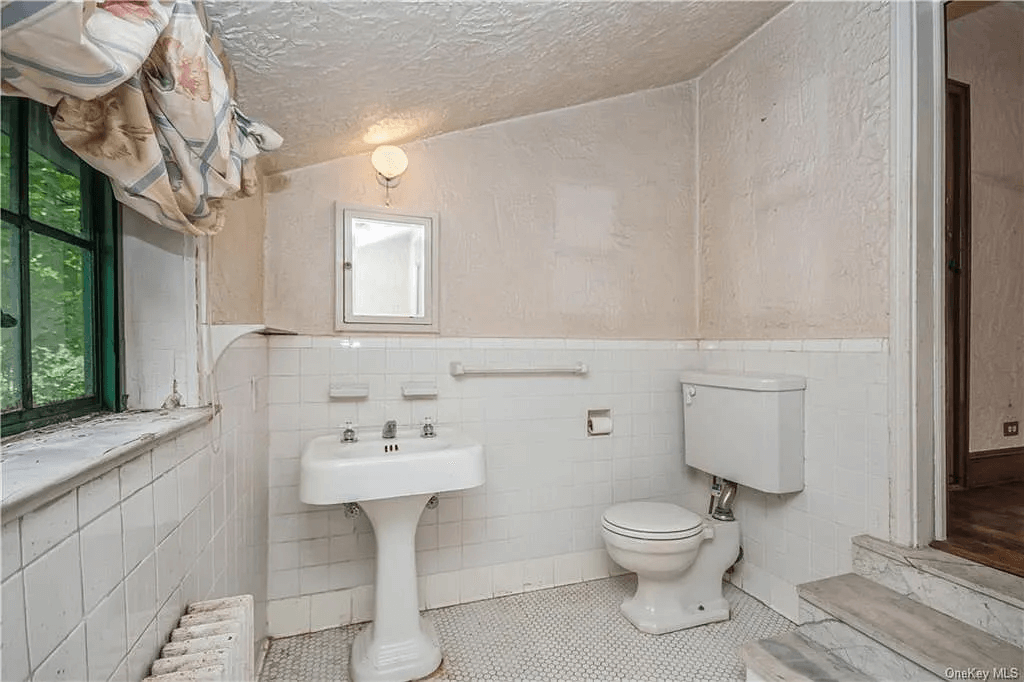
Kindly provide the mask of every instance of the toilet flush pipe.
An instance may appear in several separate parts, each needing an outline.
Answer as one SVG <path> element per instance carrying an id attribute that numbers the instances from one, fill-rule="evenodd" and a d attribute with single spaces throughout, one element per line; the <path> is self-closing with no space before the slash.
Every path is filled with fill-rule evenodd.
<path id="1" fill-rule="evenodd" d="M 727 521 L 731 521 L 735 520 L 732 510 L 732 505 L 737 492 L 737 483 L 723 479 L 724 484 L 716 505 L 712 513 L 712 517 L 719 520 Z"/>

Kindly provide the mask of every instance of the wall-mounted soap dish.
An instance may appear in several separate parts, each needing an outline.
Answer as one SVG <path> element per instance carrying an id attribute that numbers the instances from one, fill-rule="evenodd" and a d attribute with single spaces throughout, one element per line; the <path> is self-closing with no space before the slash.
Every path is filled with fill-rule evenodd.
<path id="1" fill-rule="evenodd" d="M 429 382 L 406 382 L 401 385 L 401 389 L 403 397 L 408 399 L 427 398 L 433 398 L 438 396 L 438 389 L 436 384 Z"/>
<path id="2" fill-rule="evenodd" d="M 369 384 L 363 384 L 335 383 L 330 385 L 329 390 L 329 398 L 339 400 L 358 400 L 367 398 L 369 394 Z"/>

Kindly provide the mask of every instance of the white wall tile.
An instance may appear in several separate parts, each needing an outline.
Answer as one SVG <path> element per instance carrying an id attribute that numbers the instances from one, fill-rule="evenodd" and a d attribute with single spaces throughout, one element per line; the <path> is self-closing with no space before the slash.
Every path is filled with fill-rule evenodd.
<path id="1" fill-rule="evenodd" d="M 79 547 L 79 538 L 76 533 L 26 567 L 24 571 L 26 612 L 30 662 L 33 668 L 37 667 L 75 627 L 83 616 L 81 571 Z"/>
<path id="2" fill-rule="evenodd" d="M 155 620 L 149 623 L 142 634 L 131 646 L 128 656 L 128 673 L 131 680 L 139 680 L 149 675 L 153 660 L 159 651 L 160 642 L 156 632 L 156 625 Z"/>
<path id="3" fill-rule="evenodd" d="M 141 564 L 128 574 L 124 582 L 125 594 L 127 637 L 129 645 L 133 645 L 143 632 L 155 615 L 158 603 L 157 594 L 156 563 L 154 558 L 151 554 Z"/>
<path id="4" fill-rule="evenodd" d="M 281 600 L 273 600 L 268 603 L 268 619 L 271 627 L 268 631 L 269 635 L 274 636 L 292 634 L 310 631 L 310 606 L 309 597 L 299 597 Z"/>
<path id="5" fill-rule="evenodd" d="M 80 533 L 84 606 L 86 613 L 90 612 L 113 588 L 124 580 L 124 565 L 122 523 L 120 511 L 115 506 L 81 529 Z"/>
<path id="6" fill-rule="evenodd" d="M 151 453 L 144 454 L 122 465 L 119 470 L 120 480 L 120 487 L 122 499 L 128 498 L 134 493 L 152 481 L 152 460 Z"/>
<path id="7" fill-rule="evenodd" d="M 18 682 L 27 679 L 30 671 L 29 665 L 23 585 L 23 577 L 20 571 L 0 584 L 0 602 L 2 602 L 2 656 L 0 656 L 0 679 Z"/>
<path id="8" fill-rule="evenodd" d="M 492 572 L 492 578 L 493 592 L 495 597 L 521 593 L 523 591 L 524 571 L 524 562 L 518 561 L 494 566 Z"/>
<path id="9" fill-rule="evenodd" d="M 13 520 L 3 525 L 0 537 L 0 551 L 2 555 L 0 559 L 0 568 L 2 568 L 2 580 L 6 580 L 11 575 L 22 567 L 21 556 L 20 520 Z"/>
<path id="10" fill-rule="evenodd" d="M 352 605 L 351 594 L 346 590 L 340 590 L 310 596 L 310 630 L 317 630 L 337 627 L 351 622 L 352 612 L 351 614 Z"/>
<path id="11" fill-rule="evenodd" d="M 177 471 L 172 469 L 155 480 L 152 485 L 153 493 L 155 533 L 155 541 L 159 544 L 181 522 L 181 515 L 179 509 L 179 496 Z"/>
<path id="12" fill-rule="evenodd" d="M 83 525 L 115 505 L 120 501 L 119 469 L 114 469 L 82 485 L 77 490 L 79 510 L 79 523 Z"/>
<path id="13" fill-rule="evenodd" d="M 487 566 L 479 568 L 465 569 L 458 575 L 459 589 L 459 603 L 465 603 L 490 598 L 494 595 L 491 568 Z"/>
<path id="14" fill-rule="evenodd" d="M 131 571 L 136 565 L 152 552 L 155 546 L 155 528 L 152 486 L 147 486 L 122 502 L 121 507 L 124 555 L 124 569 L 126 573 Z"/>
<path id="15" fill-rule="evenodd" d="M 109 595 L 105 597 L 88 617 L 86 623 L 86 645 L 88 664 L 88 680 L 105 680 L 110 677 L 127 651 L 125 593 L 123 584 L 119 584 Z"/>
<path id="16" fill-rule="evenodd" d="M 427 604 L 429 609 L 438 608 L 459 603 L 460 596 L 459 575 L 455 572 L 445 572 L 427 576 Z"/>
<path id="17" fill-rule="evenodd" d="M 87 678 L 88 674 L 86 658 L 85 624 L 80 624 L 51 654 L 35 671 L 33 679 L 58 682 L 63 681 L 76 682 Z"/>
<path id="18" fill-rule="evenodd" d="M 27 565 L 73 533 L 78 528 L 77 497 L 75 491 L 64 495 L 43 507 L 24 515 L 21 520 L 22 563 Z"/>

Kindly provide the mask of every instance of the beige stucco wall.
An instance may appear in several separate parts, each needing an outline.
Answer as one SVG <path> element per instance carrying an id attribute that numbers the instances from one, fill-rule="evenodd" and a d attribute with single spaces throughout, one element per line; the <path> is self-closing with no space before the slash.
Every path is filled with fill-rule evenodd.
<path id="1" fill-rule="evenodd" d="M 1024 445 L 1024 433 L 1014 438 L 1002 437 L 1002 422 L 1010 420 L 1024 421 L 1024 10 L 1001 2 L 951 22 L 947 32 L 949 77 L 970 85 L 971 115 L 971 238 L 970 387 L 969 450 L 973 452 Z"/>
<path id="2" fill-rule="evenodd" d="M 877 3 L 794 3 L 700 77 L 700 263 L 702 279 L 700 333 L 705 338 L 794 338 L 875 337 L 888 335 L 888 265 L 890 210 L 889 8 Z"/>
<path id="3" fill-rule="evenodd" d="M 395 210 L 434 212 L 440 215 L 440 330 L 446 336 L 551 337 L 676 339 L 696 337 L 695 216 L 695 87 L 690 82 L 431 138 L 404 146 L 411 165 L 391 198 Z M 265 310 L 267 324 L 304 333 L 334 332 L 334 202 L 381 207 L 384 197 L 367 156 L 344 158 L 271 177 L 267 197 Z"/>
<path id="4" fill-rule="evenodd" d="M 265 215 L 264 190 L 262 181 L 259 190 L 252 196 L 226 202 L 226 217 L 224 229 L 209 240 L 208 269 L 208 297 L 209 315 L 211 323 L 238 324 L 258 324 L 264 322 L 263 300 Z"/>

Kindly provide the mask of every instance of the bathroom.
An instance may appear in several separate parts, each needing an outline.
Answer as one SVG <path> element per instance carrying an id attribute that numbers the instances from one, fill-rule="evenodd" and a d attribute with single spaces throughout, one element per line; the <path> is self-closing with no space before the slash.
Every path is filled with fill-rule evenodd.
<path id="1" fill-rule="evenodd" d="M 442 132 L 426 105 L 396 119 L 332 123 L 358 150 L 318 134 L 309 120 L 335 111 L 334 101 L 308 85 L 322 74 L 289 74 L 312 89 L 304 105 L 275 121 L 259 76 L 275 46 L 246 40 L 276 7 L 209 9 L 238 71 L 241 104 L 285 137 L 280 152 L 266 154 L 256 195 L 228 203 L 224 229 L 210 239 L 179 235 L 127 209 L 123 214 L 125 391 L 130 409 L 159 409 L 173 392 L 182 404 L 150 448 L 127 453 L 98 476 L 67 478 L 60 491 L 3 503 L 3 679 L 143 679 L 188 603 L 215 597 L 253 594 L 255 638 L 266 659 L 290 636 L 329 631 L 373 619 L 375 538 L 365 515 L 304 504 L 300 500 L 300 456 L 306 443 L 351 423 L 366 436 L 390 420 L 417 429 L 425 419 L 460 430 L 484 445 L 485 485 L 440 495 L 436 508 L 424 510 L 415 538 L 419 606 L 427 610 L 497 603 L 499 599 L 626 580 L 605 550 L 600 516 L 613 503 L 650 499 L 706 511 L 711 477 L 684 464 L 682 371 L 696 369 L 804 376 L 804 489 L 780 496 L 741 487 L 734 503 L 744 553 L 727 580 L 783 630 L 808 619 L 796 586 L 852 572 L 858 535 L 920 548 L 934 538 L 931 460 L 904 443 L 913 410 L 931 415 L 928 400 L 908 397 L 911 381 L 928 371 L 910 363 L 910 318 L 928 307 L 906 294 L 911 278 L 896 260 L 906 258 L 904 160 L 892 147 L 908 116 L 897 86 L 909 83 L 897 39 L 914 19 L 892 4 L 804 2 L 741 6 L 755 25 L 685 79 L 654 87 L 644 74 L 612 96 Z M 418 334 L 337 330 L 335 237 L 340 206 L 385 207 L 394 212 L 437 216 L 437 330 Z M 585 376 L 455 377 L 452 362 L 468 367 L 588 367 Z M 368 152 L 384 142 L 400 144 L 409 166 L 395 188 L 378 183 Z M 611 434 L 587 436 L 587 410 L 609 410 Z M 351 401 L 330 398 L 334 384 L 366 386 L 366 396 Z M 436 397 L 406 399 L 403 384 L 436 385 Z M 385 79 L 390 66 L 384 61 L 370 76 Z"/>

